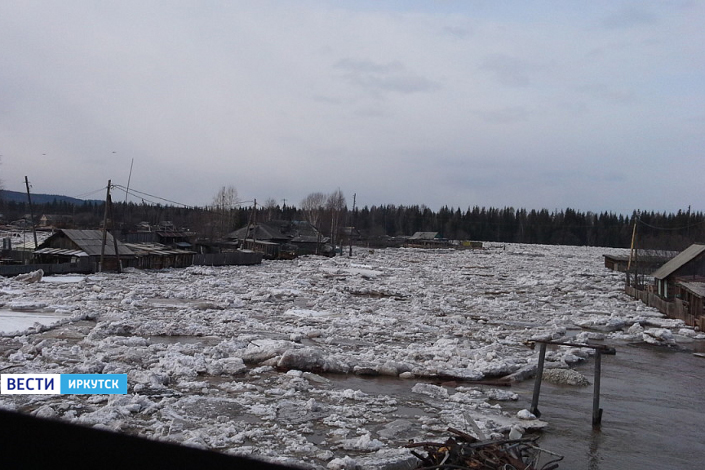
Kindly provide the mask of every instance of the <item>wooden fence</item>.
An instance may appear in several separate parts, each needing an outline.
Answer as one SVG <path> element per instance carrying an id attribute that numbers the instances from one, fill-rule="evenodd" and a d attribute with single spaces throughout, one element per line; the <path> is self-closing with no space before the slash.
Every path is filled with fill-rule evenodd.
<path id="1" fill-rule="evenodd" d="M 96 271 L 94 262 L 87 260 L 77 263 L 42 264 L 26 264 L 0 265 L 0 276 L 11 277 L 39 270 L 40 269 L 47 275 L 78 273 L 83 274 L 92 273 Z"/>
<path id="2" fill-rule="evenodd" d="M 45 275 L 65 274 L 74 273 L 84 274 L 93 273 L 97 271 L 96 263 L 86 257 L 78 263 L 38 264 L 16 264 L 0 265 L 0 276 L 11 277 L 31 272 L 42 269 Z M 253 265 L 260 264 L 263 258 L 262 253 L 251 252 L 247 251 L 237 251 L 239 252 L 208 254 L 196 254 L 193 258 L 193 265 L 218 266 L 241 265 Z"/>
<path id="3" fill-rule="evenodd" d="M 217 266 L 238 265 L 253 265 L 260 264 L 264 255 L 261 253 L 249 251 L 239 251 L 237 252 L 218 253 L 208 254 L 194 254 L 193 265 Z"/>
<path id="4" fill-rule="evenodd" d="M 699 327 L 701 330 L 705 329 L 705 318 L 694 315 L 689 311 L 688 305 L 678 298 L 671 301 L 667 301 L 659 297 L 652 290 L 639 290 L 632 286 L 626 286 L 625 289 L 626 294 L 638 300 L 640 300 L 647 305 L 655 308 L 670 318 L 679 319 L 683 320 L 687 325 Z"/>

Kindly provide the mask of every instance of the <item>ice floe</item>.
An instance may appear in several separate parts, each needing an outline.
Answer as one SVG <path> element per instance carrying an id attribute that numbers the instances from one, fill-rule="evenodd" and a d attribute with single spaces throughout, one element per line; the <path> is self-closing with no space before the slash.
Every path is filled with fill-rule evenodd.
<path id="1" fill-rule="evenodd" d="M 502 411 L 504 406 L 518 397 L 512 391 L 476 383 L 480 380 L 525 380 L 535 375 L 538 355 L 530 342 L 536 339 L 600 343 L 621 340 L 667 345 L 704 340 L 705 336 L 623 294 L 624 275 L 605 269 L 602 255 L 626 250 L 578 247 L 488 244 L 486 249 L 464 251 L 419 249 L 355 250 L 353 257 L 304 257 L 291 261 L 266 261 L 256 266 L 210 267 L 44 278 L 31 284 L 14 278 L 0 278 L 0 371 L 58 373 L 128 373 L 128 396 L 0 396 L 2 407 L 163 440 L 314 468 L 378 468 L 409 464 L 410 454 L 403 446 L 411 440 L 443 439 L 448 426 L 492 437 L 543 428 L 545 421 Z M 570 370 L 571 365 L 591 359 L 591 350 L 561 345 L 546 352 L 545 372 Z"/>

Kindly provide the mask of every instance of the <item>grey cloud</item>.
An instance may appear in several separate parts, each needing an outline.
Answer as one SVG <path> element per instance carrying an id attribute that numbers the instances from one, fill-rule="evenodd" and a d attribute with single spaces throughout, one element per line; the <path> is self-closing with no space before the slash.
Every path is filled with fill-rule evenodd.
<path id="1" fill-rule="evenodd" d="M 644 9 L 633 7 L 627 7 L 604 18 L 601 24 L 607 29 L 621 29 L 650 24 L 654 24 L 656 21 L 656 17 L 652 14 Z"/>
<path id="2" fill-rule="evenodd" d="M 493 54 L 485 57 L 481 66 L 482 69 L 492 72 L 496 80 L 503 85 L 513 87 L 527 87 L 530 83 L 529 75 L 528 73 L 532 67 L 522 60 L 502 54 Z"/>
<path id="3" fill-rule="evenodd" d="M 506 108 L 491 110 L 476 111 L 476 115 L 480 117 L 484 122 L 495 124 L 503 124 L 523 121 L 527 120 L 529 113 L 527 109 L 523 107 L 509 107 Z"/>
<path id="4" fill-rule="evenodd" d="M 586 85 L 578 88 L 578 91 L 593 98 L 599 99 L 599 100 L 616 104 L 625 105 L 634 103 L 636 100 L 634 93 L 629 91 L 613 88 L 603 84 L 592 84 L 590 85 Z"/>
<path id="5" fill-rule="evenodd" d="M 444 34 L 459 40 L 466 39 L 473 36 L 473 32 L 470 28 L 466 27 L 456 26 L 447 26 L 442 29 Z"/>
<path id="6" fill-rule="evenodd" d="M 431 92 L 441 88 L 438 83 L 409 71 L 404 65 L 398 62 L 379 63 L 368 60 L 343 59 L 337 62 L 334 67 L 341 75 L 343 79 L 372 93 L 376 94 L 380 92 L 395 92 L 403 94 L 409 94 L 423 92 Z"/>

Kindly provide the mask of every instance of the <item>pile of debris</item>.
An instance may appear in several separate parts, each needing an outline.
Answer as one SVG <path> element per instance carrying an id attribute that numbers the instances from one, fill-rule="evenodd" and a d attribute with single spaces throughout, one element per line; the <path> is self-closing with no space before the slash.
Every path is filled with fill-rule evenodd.
<path id="1" fill-rule="evenodd" d="M 564 457 L 540 448 L 536 444 L 539 436 L 516 439 L 488 440 L 481 441 L 473 436 L 456 429 L 448 428 L 455 436 L 449 438 L 443 443 L 413 443 L 405 446 L 409 448 L 424 448 L 425 455 L 412 450 L 412 454 L 421 461 L 417 469 L 459 469 L 506 470 L 553 470 L 559 467 L 557 463 Z M 541 459 L 547 459 L 545 463 L 541 463 Z"/>

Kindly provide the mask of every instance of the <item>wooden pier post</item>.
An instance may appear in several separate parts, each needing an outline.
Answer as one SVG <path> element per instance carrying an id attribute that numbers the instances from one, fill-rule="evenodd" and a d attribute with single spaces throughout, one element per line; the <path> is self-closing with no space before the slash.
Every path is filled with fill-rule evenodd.
<path id="1" fill-rule="evenodd" d="M 546 349 L 547 344 L 580 348 L 590 348 L 595 350 L 594 389 L 592 423 L 594 428 L 600 426 L 603 410 L 599 407 L 600 393 L 601 365 L 601 357 L 603 354 L 616 355 L 616 349 L 602 345 L 578 344 L 554 341 L 545 341 L 537 340 L 530 343 L 540 343 L 540 350 L 532 401 L 530 412 L 538 418 L 541 414 L 538 408 L 538 404 L 545 359 Z"/>
<path id="2" fill-rule="evenodd" d="M 592 423 L 593 427 L 597 427 L 601 425 L 602 410 L 599 406 L 600 398 L 600 389 L 601 367 L 601 356 L 602 354 L 600 349 L 595 349 L 596 355 L 595 355 L 594 378 L 594 385 L 593 408 Z"/>
<path id="3" fill-rule="evenodd" d="M 538 418 L 541 414 L 538 409 L 538 405 L 544 365 L 546 350 L 546 343 L 541 341 L 540 346 L 540 351 L 535 383 L 530 411 L 533 414 Z"/>

